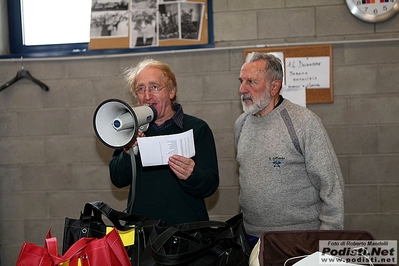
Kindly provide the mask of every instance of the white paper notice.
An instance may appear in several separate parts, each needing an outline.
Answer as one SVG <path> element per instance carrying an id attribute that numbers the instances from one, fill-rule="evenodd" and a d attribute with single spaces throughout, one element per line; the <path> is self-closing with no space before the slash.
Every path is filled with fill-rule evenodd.
<path id="1" fill-rule="evenodd" d="M 195 150 L 193 134 L 193 130 L 192 129 L 183 133 L 170 135 L 166 135 L 151 137 L 147 137 L 137 138 L 141 158 L 143 166 L 148 166 L 167 165 L 169 157 L 176 154 L 189 158 L 193 157 L 195 154 Z"/>
<path id="2" fill-rule="evenodd" d="M 283 86 L 280 92 L 281 95 L 285 98 L 289 100 L 294 103 L 295 103 L 304 107 L 306 107 L 306 88 L 302 87 L 294 88 L 287 86 Z"/>
<path id="3" fill-rule="evenodd" d="M 314 57 L 292 58 L 286 58 L 286 84 L 290 89 L 297 88 L 313 89 L 324 88 L 330 88 L 330 57 L 325 56 L 323 57 Z"/>
<path id="4" fill-rule="evenodd" d="M 286 78 L 283 78 L 282 88 L 280 92 L 283 97 L 295 103 L 303 106 L 306 107 L 306 88 L 302 87 L 296 88 L 292 88 L 291 86 L 287 86 L 286 83 Z M 269 53 L 272 54 L 281 60 L 283 69 L 285 69 L 285 62 L 284 53 L 282 52 L 273 52 Z"/>

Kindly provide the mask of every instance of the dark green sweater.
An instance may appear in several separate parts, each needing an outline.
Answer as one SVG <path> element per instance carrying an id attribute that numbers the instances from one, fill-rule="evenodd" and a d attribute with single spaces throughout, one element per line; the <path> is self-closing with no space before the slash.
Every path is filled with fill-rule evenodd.
<path id="1" fill-rule="evenodd" d="M 218 167 L 216 149 L 212 132 L 206 122 L 190 115 L 184 114 L 183 123 L 183 129 L 175 124 L 159 131 L 150 126 L 145 133 L 147 137 L 151 136 L 177 134 L 193 129 L 196 155 L 192 158 L 195 162 L 195 167 L 192 175 L 186 180 L 179 180 L 167 165 L 160 166 L 142 167 L 140 156 L 136 155 L 137 174 L 136 193 L 133 209 L 133 213 L 145 216 L 151 219 L 161 219 L 170 225 L 201 220 L 209 220 L 208 214 L 206 208 L 204 198 L 211 196 L 218 189 L 219 182 Z M 130 155 L 128 155 L 120 149 L 116 149 L 114 153 L 111 161 L 109 165 L 111 180 L 114 185 L 119 188 L 130 186 L 132 179 L 132 172 Z M 130 188 L 128 206 L 130 202 L 131 187 Z"/>

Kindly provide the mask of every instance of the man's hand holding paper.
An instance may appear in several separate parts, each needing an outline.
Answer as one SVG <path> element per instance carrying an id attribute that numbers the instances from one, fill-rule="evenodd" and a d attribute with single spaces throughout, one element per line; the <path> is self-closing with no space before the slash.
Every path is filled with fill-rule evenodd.
<path id="1" fill-rule="evenodd" d="M 185 156 L 176 155 L 174 155 L 169 157 L 169 166 L 179 179 L 184 180 L 188 179 L 193 173 L 194 169 L 195 163 L 192 159 L 184 157 Z"/>
<path id="2" fill-rule="evenodd" d="M 183 133 L 170 135 L 164 135 L 160 136 L 139 138 L 137 139 L 142 163 L 143 166 L 150 166 L 165 165 L 169 164 L 169 158 L 173 155 L 180 155 L 187 158 L 191 158 L 195 155 L 195 151 L 193 135 L 193 130 L 190 130 Z M 170 159 L 172 164 L 184 164 L 184 162 L 180 162 L 179 156 Z M 189 166 L 187 163 L 187 167 Z"/>

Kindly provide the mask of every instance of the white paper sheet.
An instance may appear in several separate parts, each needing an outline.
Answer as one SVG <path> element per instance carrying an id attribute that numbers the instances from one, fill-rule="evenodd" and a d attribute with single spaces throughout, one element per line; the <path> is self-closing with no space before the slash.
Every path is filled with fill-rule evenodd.
<path id="1" fill-rule="evenodd" d="M 283 97 L 289 100 L 294 103 L 295 103 L 304 107 L 306 107 L 306 88 L 302 87 L 292 88 L 294 87 L 287 86 L 283 86 L 280 93 Z"/>
<path id="2" fill-rule="evenodd" d="M 167 165 L 169 157 L 176 154 L 189 158 L 193 157 L 195 154 L 195 149 L 194 142 L 193 131 L 192 129 L 183 133 L 170 135 L 166 135 L 151 137 L 147 137 L 137 138 L 138 144 L 143 167 L 148 166 Z"/>
<path id="3" fill-rule="evenodd" d="M 331 258 L 335 258 L 333 256 L 325 254 L 323 256 L 321 252 L 316 252 L 306 257 L 293 265 L 296 266 L 316 266 L 320 265 L 325 266 L 355 266 L 359 264 L 354 264 L 342 262 L 335 261 Z M 328 259 L 324 262 L 321 261 L 321 257 Z M 329 263 L 326 261 L 328 261 L 329 257 L 334 262 Z"/>
<path id="4" fill-rule="evenodd" d="M 282 88 L 280 92 L 283 97 L 291 101 L 292 102 L 300 105 L 306 107 L 306 88 L 304 87 L 296 87 L 290 86 L 286 84 L 286 74 L 283 79 Z M 286 72 L 284 52 L 272 52 L 269 54 L 272 54 L 281 60 L 283 69 L 284 69 L 284 73 Z"/>
<path id="5" fill-rule="evenodd" d="M 326 88 L 330 88 L 330 57 L 326 56 L 321 57 L 316 57 L 286 58 L 286 75 L 285 73 L 286 81 L 286 85 L 290 88 L 302 88 L 311 89 Z"/>

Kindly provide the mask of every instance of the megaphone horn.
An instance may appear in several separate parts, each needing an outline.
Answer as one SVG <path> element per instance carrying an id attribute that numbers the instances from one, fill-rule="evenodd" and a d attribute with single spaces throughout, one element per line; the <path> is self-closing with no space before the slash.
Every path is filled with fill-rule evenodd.
<path id="1" fill-rule="evenodd" d="M 157 111 L 152 105 L 135 107 L 133 108 L 126 103 L 118 99 L 109 99 L 101 103 L 96 109 L 93 118 L 93 124 L 95 133 L 102 143 L 111 148 L 121 148 L 130 145 L 136 138 L 139 130 L 144 132 L 148 127 L 149 123 L 155 120 L 157 116 Z"/>

